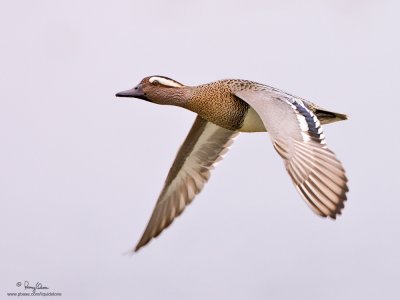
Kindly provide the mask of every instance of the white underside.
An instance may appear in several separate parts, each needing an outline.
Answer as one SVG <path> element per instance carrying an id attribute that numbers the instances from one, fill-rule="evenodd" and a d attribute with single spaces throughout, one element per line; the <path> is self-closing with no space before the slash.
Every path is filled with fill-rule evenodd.
<path id="1" fill-rule="evenodd" d="M 243 125 L 239 130 L 239 131 L 244 132 L 263 132 L 267 131 L 260 117 L 255 111 L 254 109 L 250 107 L 248 111 L 244 120 Z"/>

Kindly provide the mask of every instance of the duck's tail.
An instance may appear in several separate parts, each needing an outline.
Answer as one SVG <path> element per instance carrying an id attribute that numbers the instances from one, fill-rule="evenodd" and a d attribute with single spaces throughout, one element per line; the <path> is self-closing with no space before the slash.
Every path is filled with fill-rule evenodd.
<path id="1" fill-rule="evenodd" d="M 338 113 L 322 109 L 318 108 L 316 108 L 315 112 L 314 112 L 321 123 L 322 124 L 327 124 L 348 119 L 348 116 L 345 114 Z"/>

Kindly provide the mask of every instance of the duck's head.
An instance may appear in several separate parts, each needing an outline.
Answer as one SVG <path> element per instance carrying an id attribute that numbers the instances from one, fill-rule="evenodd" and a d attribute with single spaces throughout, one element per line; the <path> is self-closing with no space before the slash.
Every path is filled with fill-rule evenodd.
<path id="1" fill-rule="evenodd" d="M 181 106 L 184 96 L 184 85 L 170 78 L 162 76 L 155 75 L 155 76 L 146 77 L 137 85 L 133 88 L 129 90 L 123 91 L 116 94 L 117 97 L 129 97 L 142 99 L 151 102 L 159 104 L 175 105 Z"/>

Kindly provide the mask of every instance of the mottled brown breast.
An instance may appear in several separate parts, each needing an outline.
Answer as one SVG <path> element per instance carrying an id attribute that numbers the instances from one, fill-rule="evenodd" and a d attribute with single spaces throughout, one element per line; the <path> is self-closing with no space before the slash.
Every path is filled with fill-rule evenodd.
<path id="1" fill-rule="evenodd" d="M 226 81 L 218 81 L 212 83 L 198 86 L 193 89 L 191 97 L 187 104 L 186 108 L 198 114 L 203 118 L 217 125 L 230 130 L 238 130 L 242 125 L 249 106 L 246 102 L 234 96 L 229 85 Z"/>

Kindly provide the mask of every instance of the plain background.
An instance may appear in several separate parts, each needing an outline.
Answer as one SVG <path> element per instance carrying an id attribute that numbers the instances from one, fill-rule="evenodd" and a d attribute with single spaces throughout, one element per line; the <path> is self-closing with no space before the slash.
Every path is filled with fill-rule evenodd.
<path id="1" fill-rule="evenodd" d="M 62 292 L 64 299 L 399 299 L 400 258 L 399 129 L 400 22 L 398 1 L 195 1 L 1 1 L 0 3 L 0 237 L 0 299 L 8 299 L 5 292 L 22 291 L 15 286 L 18 281 L 40 282 L 54 292 Z M 168 76 L 191 86 L 225 78 L 239 78 L 259 81 L 313 101 L 326 108 L 349 114 L 351 120 L 324 127 L 328 143 L 345 165 L 348 174 L 350 190 L 343 215 L 336 221 L 319 218 L 311 212 L 296 192 L 266 134 L 242 134 L 214 172 L 208 185 L 181 217 L 157 239 L 133 256 L 123 254 L 134 246 L 144 229 L 174 157 L 195 117 L 193 113 L 174 107 L 158 106 L 135 99 L 116 99 L 114 93 L 133 87 L 144 77 L 155 74 Z"/>

